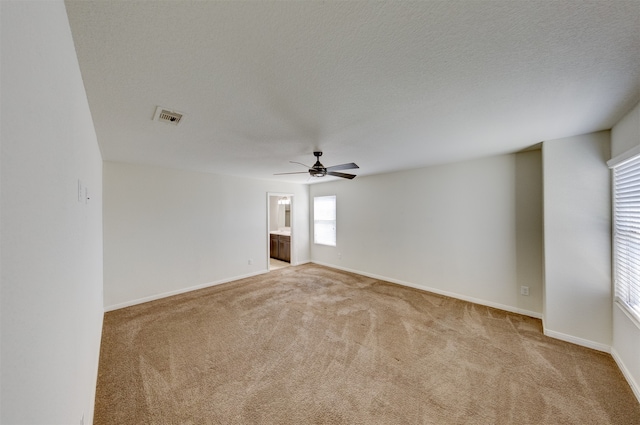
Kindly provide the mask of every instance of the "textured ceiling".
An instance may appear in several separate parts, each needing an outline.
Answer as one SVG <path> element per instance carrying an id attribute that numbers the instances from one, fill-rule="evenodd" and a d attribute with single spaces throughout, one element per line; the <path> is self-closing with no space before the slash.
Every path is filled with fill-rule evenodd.
<path id="1" fill-rule="evenodd" d="M 82 1 L 65 2 L 100 147 L 105 160 L 150 164 L 247 177 L 306 182 L 308 175 L 272 176 L 278 172 L 305 171 L 290 160 L 312 165 L 314 149 L 324 150 L 323 162 L 326 166 L 353 161 L 360 165 L 359 175 L 374 174 L 518 151 L 542 141 L 608 129 L 640 98 L 640 1 L 446 1 L 394 2 L 268 1 L 257 2 L 177 1 Z M 178 127 L 152 121 L 156 105 L 183 112 L 186 117 Z"/>

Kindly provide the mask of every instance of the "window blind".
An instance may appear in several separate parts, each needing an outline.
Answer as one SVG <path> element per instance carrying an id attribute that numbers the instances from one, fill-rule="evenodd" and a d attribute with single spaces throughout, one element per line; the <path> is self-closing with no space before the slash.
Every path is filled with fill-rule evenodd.
<path id="1" fill-rule="evenodd" d="M 314 243 L 325 245 L 336 246 L 336 196 L 323 196 L 319 197 L 314 197 Z"/>
<path id="2" fill-rule="evenodd" d="M 634 317 L 640 321 L 640 155 L 613 167 L 613 190 L 614 246 L 613 259 L 615 295 L 616 300 Z"/>

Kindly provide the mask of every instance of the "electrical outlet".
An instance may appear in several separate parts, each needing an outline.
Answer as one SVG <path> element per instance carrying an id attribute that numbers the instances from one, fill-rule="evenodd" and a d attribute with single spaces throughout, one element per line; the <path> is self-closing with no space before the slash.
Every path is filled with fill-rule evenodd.
<path id="1" fill-rule="evenodd" d="M 253 265 L 253 260 L 251 259 L 248 260 L 248 265 Z"/>
<path id="2" fill-rule="evenodd" d="M 342 259 L 342 254 L 339 252 L 337 255 L 338 259 Z"/>
<path id="3" fill-rule="evenodd" d="M 529 287 L 527 286 L 521 286 L 521 295 L 526 296 L 530 295 L 529 294 Z"/>

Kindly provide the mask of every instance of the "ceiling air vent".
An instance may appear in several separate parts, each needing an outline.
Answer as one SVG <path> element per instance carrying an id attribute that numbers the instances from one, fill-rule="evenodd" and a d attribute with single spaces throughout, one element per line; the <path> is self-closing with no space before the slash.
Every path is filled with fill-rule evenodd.
<path id="1" fill-rule="evenodd" d="M 174 125 L 178 125 L 181 121 L 183 117 L 183 114 L 178 112 L 169 110 L 165 108 L 158 106 L 154 116 L 154 120 Z"/>

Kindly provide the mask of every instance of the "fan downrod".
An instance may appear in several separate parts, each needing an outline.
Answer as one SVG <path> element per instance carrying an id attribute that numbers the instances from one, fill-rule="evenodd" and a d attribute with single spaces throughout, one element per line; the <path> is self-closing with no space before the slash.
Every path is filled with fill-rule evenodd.
<path id="1" fill-rule="evenodd" d="M 289 162 L 302 165 L 308 168 L 307 171 L 311 177 L 323 177 L 327 175 L 349 179 L 353 179 L 357 175 L 340 172 L 338 172 L 339 170 L 356 169 L 360 167 L 354 163 L 348 163 L 327 167 L 320 163 L 319 158 L 323 155 L 322 151 L 314 151 L 313 153 L 316 158 L 315 164 L 310 168 L 302 163 L 294 161 Z M 288 173 L 278 173 L 275 175 L 294 174 L 303 174 L 306 172 L 292 172 Z"/>
<path id="2" fill-rule="evenodd" d="M 319 157 L 323 155 L 321 151 L 317 151 L 313 153 L 316 158 L 317 158 L 316 162 L 309 171 L 310 174 L 315 177 L 322 177 L 326 175 L 327 171 L 325 167 L 320 163 L 319 158 Z"/>

